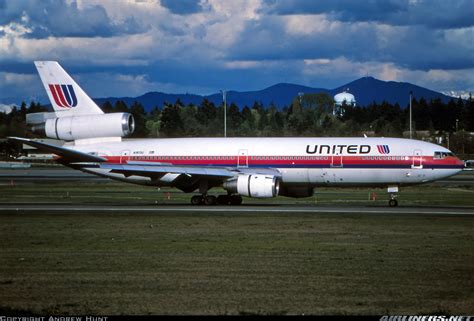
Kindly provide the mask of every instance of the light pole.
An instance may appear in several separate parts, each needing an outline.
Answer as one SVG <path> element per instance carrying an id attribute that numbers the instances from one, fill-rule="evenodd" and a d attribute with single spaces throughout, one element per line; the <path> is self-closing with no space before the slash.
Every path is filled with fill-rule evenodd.
<path id="1" fill-rule="evenodd" d="M 226 95 L 227 91 L 225 90 L 220 90 L 222 94 L 223 98 L 224 106 L 224 136 L 225 138 L 227 137 L 226 130 L 227 132 L 226 127 Z"/>
<path id="2" fill-rule="evenodd" d="M 412 139 L 412 91 L 410 91 L 410 95 L 409 108 L 409 131 L 410 139 Z"/>

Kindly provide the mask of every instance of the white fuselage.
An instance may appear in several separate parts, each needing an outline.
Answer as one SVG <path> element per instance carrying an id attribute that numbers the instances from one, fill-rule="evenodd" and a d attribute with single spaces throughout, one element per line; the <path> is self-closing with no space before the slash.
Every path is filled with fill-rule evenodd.
<path id="1" fill-rule="evenodd" d="M 381 186 L 418 184 L 443 178 L 456 174 L 462 169 L 463 163 L 445 148 L 434 144 L 415 140 L 392 138 L 282 138 L 182 138 L 160 139 L 142 139 L 68 146 L 73 149 L 107 158 L 109 163 L 124 164 L 148 163 L 179 166 L 194 166 L 220 168 L 232 168 L 239 172 L 262 173 L 269 171 L 278 171 L 281 175 L 281 183 L 288 185 L 325 186 Z M 171 186 L 177 174 L 167 174 L 152 183 L 150 178 L 132 175 L 127 177 L 121 174 L 112 173 L 105 169 L 84 168 L 86 171 L 116 179 L 142 184 Z"/>

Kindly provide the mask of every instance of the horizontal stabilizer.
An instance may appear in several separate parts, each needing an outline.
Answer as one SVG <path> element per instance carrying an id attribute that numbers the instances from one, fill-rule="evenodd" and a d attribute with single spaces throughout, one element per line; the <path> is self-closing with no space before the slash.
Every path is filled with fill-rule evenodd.
<path id="1" fill-rule="evenodd" d="M 28 139 L 16 137 L 8 137 L 9 140 L 20 142 L 46 152 L 55 154 L 62 157 L 69 162 L 103 162 L 108 161 L 104 158 L 100 157 L 77 151 L 63 147 L 53 145 L 35 141 Z"/>

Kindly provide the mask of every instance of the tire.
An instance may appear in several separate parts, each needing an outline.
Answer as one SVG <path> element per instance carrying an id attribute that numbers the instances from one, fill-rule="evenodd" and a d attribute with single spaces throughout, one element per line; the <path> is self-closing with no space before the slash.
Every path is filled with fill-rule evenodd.
<path id="1" fill-rule="evenodd" d="M 242 197 L 239 195 L 232 195 L 230 198 L 230 204 L 233 205 L 241 205 L 242 203 Z"/>
<path id="2" fill-rule="evenodd" d="M 201 205 L 203 202 L 203 197 L 200 195 L 196 195 L 191 198 L 191 204 L 194 205 Z"/>
<path id="3" fill-rule="evenodd" d="M 210 196 L 205 196 L 203 200 L 204 205 L 215 205 L 217 202 L 217 200 L 215 196 L 209 195 Z"/>
<path id="4" fill-rule="evenodd" d="M 393 199 L 389 200 L 389 205 L 390 207 L 394 207 L 398 206 L 398 201 L 396 199 Z"/>
<path id="5" fill-rule="evenodd" d="M 217 204 L 222 205 L 229 205 L 230 203 L 230 197 L 227 195 L 219 195 L 217 198 Z"/>

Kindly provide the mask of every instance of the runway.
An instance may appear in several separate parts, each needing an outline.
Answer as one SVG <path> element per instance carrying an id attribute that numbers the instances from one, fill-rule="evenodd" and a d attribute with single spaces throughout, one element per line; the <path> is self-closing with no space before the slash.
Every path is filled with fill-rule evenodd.
<path id="1" fill-rule="evenodd" d="M 171 205 L 149 205 L 127 206 L 119 206 L 106 204 L 92 205 L 87 205 L 52 203 L 45 204 L 37 203 L 33 204 L 23 203 L 21 204 L 0 204 L 0 212 L 30 213 L 39 212 L 47 212 L 53 214 L 70 214 L 93 213 L 101 214 L 122 213 L 199 213 L 214 213 L 236 215 L 234 214 L 255 213 L 286 213 L 329 214 L 394 215 L 414 215 L 418 216 L 427 215 L 451 215 L 474 216 L 474 207 L 408 207 L 400 206 L 396 208 L 377 206 L 329 206 L 273 205 L 213 206 Z"/>
<path id="2" fill-rule="evenodd" d="M 33 198 L 29 200 L 11 199 L 6 198 L 4 202 L 0 204 L 0 213 L 34 213 L 71 214 L 92 213 L 96 214 L 125 213 L 154 213 L 158 214 L 171 213 L 210 213 L 236 215 L 247 213 L 273 213 L 340 214 L 381 215 L 453 215 L 474 216 L 474 206 L 442 206 L 418 205 L 412 206 L 401 203 L 399 207 L 391 208 L 384 204 L 362 205 L 336 204 L 338 205 L 281 203 L 259 204 L 245 203 L 241 206 L 190 206 L 185 200 L 180 204 L 155 203 L 151 202 L 132 205 L 128 203 L 110 201 L 102 203 L 101 201 L 92 203 L 71 203 L 67 201 L 47 200 L 37 200 Z M 113 181 L 64 167 L 37 167 L 26 169 L 0 169 L 0 184 L 6 187 L 20 185 L 62 182 L 73 182 L 80 181 L 98 183 L 97 190 L 101 189 L 102 184 Z M 464 171 L 447 179 L 423 185 L 424 186 L 444 186 L 450 188 L 461 187 L 469 189 L 474 185 L 474 171 Z"/>
<path id="3" fill-rule="evenodd" d="M 108 182 L 111 180 L 76 170 L 61 166 L 62 167 L 34 167 L 26 169 L 0 169 L 0 183 L 9 183 L 13 180 L 16 183 L 37 183 L 57 181 L 85 181 L 104 182 Z"/>

